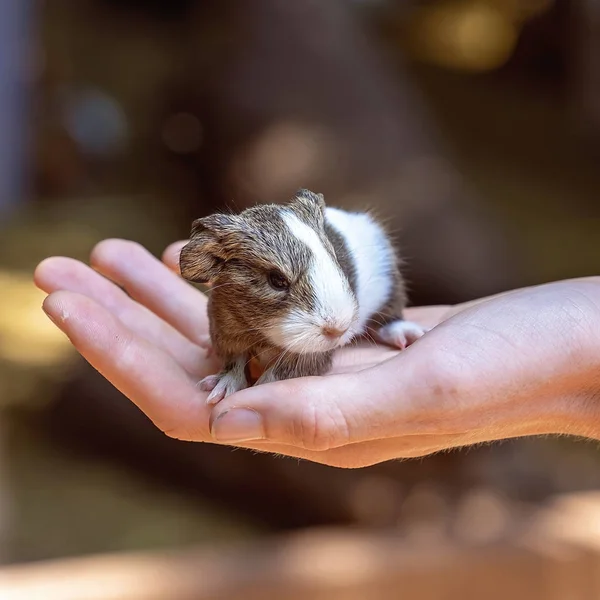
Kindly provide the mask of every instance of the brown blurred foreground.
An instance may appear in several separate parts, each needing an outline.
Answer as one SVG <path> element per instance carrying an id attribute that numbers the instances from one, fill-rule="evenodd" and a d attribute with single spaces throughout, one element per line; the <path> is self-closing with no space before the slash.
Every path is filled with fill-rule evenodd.
<path id="1" fill-rule="evenodd" d="M 502 538 L 480 542 L 470 539 L 471 524 L 465 523 L 452 540 L 427 536 L 411 543 L 398 539 L 394 534 L 363 530 L 318 529 L 234 548 L 189 550 L 172 553 L 105 555 L 4 568 L 0 572 L 0 597 L 4 600 L 173 600 L 361 600 L 367 598 L 417 600 L 504 600 L 508 598 L 535 600 L 592 600 L 600 595 L 600 495 L 595 494 L 560 497 L 526 518 L 512 523 Z"/>

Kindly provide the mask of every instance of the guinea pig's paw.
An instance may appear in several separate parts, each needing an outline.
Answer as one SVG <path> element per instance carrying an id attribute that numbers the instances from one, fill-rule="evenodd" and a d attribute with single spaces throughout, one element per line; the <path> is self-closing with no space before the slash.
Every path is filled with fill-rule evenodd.
<path id="1" fill-rule="evenodd" d="M 199 389 L 205 392 L 209 392 L 213 391 L 215 387 L 219 382 L 221 375 L 217 374 L 208 376 L 201 380 L 198 384 Z"/>
<path id="2" fill-rule="evenodd" d="M 247 387 L 247 383 L 245 377 L 239 376 L 233 370 L 222 374 L 209 376 L 200 382 L 200 389 L 211 392 L 207 398 L 206 403 L 210 405 L 215 405 L 228 396 Z"/>
<path id="3" fill-rule="evenodd" d="M 425 334 L 427 330 L 421 326 L 413 322 L 402 320 L 396 320 L 380 328 L 376 333 L 376 337 L 380 342 L 403 350 Z"/>

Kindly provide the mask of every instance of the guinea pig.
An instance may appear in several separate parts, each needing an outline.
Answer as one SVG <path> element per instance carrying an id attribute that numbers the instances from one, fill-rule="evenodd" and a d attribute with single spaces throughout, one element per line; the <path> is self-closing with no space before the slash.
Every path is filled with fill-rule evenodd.
<path id="1" fill-rule="evenodd" d="M 266 368 L 255 385 L 292 378 L 325 374 L 331 368 L 333 351 L 368 333 L 375 341 L 402 349 L 423 335 L 423 328 L 402 318 L 407 298 L 398 258 L 385 230 L 367 213 L 356 213 L 326 206 L 323 195 L 303 189 L 288 204 L 255 206 L 237 214 L 214 214 L 194 221 L 189 242 L 180 253 L 181 276 L 192 282 L 210 284 L 208 311 L 211 344 L 224 366 L 221 372 L 200 381 L 200 388 L 210 393 L 207 402 L 212 404 L 250 385 L 246 367 L 253 358 L 259 360 Z"/>

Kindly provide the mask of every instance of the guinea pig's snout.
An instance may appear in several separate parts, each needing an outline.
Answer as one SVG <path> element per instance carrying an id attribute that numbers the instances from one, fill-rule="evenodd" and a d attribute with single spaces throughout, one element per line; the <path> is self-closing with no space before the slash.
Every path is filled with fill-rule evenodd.
<path id="1" fill-rule="evenodd" d="M 346 333 L 349 328 L 349 326 L 338 324 L 340 323 L 331 323 L 329 322 L 322 325 L 321 330 L 322 334 L 327 338 L 331 340 L 335 340 L 341 337 Z"/>

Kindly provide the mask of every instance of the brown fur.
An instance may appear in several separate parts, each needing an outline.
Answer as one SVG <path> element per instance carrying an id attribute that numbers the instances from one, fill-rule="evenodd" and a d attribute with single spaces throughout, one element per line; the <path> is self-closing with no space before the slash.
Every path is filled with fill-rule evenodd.
<path id="1" fill-rule="evenodd" d="M 271 365 L 258 382 L 325 373 L 331 366 L 332 352 L 298 355 L 274 347 L 264 334 L 276 316 L 286 314 L 293 306 L 301 306 L 309 311 L 314 305 L 315 299 L 306 275 L 311 253 L 304 245 L 286 235 L 286 228 L 280 215 L 281 205 L 260 205 L 246 210 L 238 215 L 216 214 L 194 221 L 190 241 L 181 252 L 180 265 L 183 278 L 193 281 L 212 284 L 208 306 L 211 339 L 217 354 L 225 363 L 224 371 L 230 370 L 241 355 L 247 360 L 253 357 L 270 359 Z M 322 196 L 302 190 L 287 207 L 318 233 L 335 258 L 335 252 L 326 236 L 324 226 L 324 202 Z M 279 271 L 293 283 L 288 294 L 272 289 L 267 282 L 268 273 L 275 269 Z"/>

